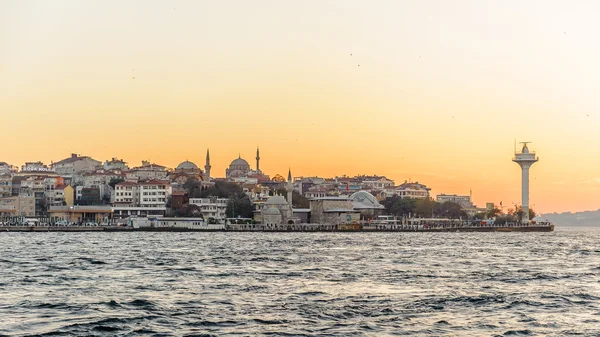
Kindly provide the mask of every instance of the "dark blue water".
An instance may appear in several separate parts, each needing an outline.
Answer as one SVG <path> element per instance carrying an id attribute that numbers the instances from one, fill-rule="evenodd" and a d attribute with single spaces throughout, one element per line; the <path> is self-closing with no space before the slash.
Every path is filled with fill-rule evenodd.
<path id="1" fill-rule="evenodd" d="M 600 335 L 600 230 L 559 230 L 553 233 L 179 233 L 0 233 L 0 335 L 85 336 L 214 336 L 220 335 L 331 336 L 442 335 L 466 336 L 551 335 Z"/>

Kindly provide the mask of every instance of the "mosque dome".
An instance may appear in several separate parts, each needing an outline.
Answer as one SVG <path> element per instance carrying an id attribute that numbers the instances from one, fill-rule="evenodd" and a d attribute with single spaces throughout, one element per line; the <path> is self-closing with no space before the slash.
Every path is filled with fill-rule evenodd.
<path id="1" fill-rule="evenodd" d="M 232 161 L 230 165 L 231 167 L 240 166 L 249 166 L 248 162 L 240 157 Z"/>
<path id="2" fill-rule="evenodd" d="M 196 170 L 198 169 L 197 165 L 192 162 L 188 161 L 185 161 L 181 163 L 175 168 L 178 170 Z"/>
<path id="3" fill-rule="evenodd" d="M 265 205 L 287 205 L 287 202 L 283 196 L 271 196 L 265 203 Z"/>
<path id="4" fill-rule="evenodd" d="M 268 209 L 264 211 L 264 215 L 281 215 L 281 213 L 278 208 L 273 207 L 272 208 L 268 208 Z"/>
<path id="5" fill-rule="evenodd" d="M 365 208 L 380 209 L 384 208 L 372 194 L 366 191 L 358 191 L 350 196 L 349 199 L 355 203 L 356 208 Z"/>

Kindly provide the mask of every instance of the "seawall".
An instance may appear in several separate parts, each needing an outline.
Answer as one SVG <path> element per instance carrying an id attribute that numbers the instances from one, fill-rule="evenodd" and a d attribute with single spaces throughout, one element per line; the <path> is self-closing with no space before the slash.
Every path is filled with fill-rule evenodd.
<path id="1" fill-rule="evenodd" d="M 472 227 L 450 228 L 406 229 L 382 229 L 360 230 L 282 230 L 236 230 L 214 229 L 193 229 L 169 227 L 148 227 L 138 228 L 110 226 L 100 226 L 96 227 L 92 226 L 0 226 L 0 233 L 5 232 L 363 232 L 367 233 L 372 232 L 401 232 L 405 233 L 420 232 L 550 232 L 554 231 L 554 225 L 549 226 L 510 227 Z"/>

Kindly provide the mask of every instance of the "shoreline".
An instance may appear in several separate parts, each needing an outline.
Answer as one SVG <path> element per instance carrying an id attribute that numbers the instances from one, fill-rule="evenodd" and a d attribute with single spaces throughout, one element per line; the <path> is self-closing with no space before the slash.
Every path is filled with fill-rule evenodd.
<path id="1" fill-rule="evenodd" d="M 0 233 L 21 232 L 121 232 L 125 233 L 140 232 L 237 232 L 266 233 L 270 232 L 279 233 L 284 233 L 301 232 L 306 233 L 310 232 L 321 233 L 347 233 L 351 232 L 356 233 L 378 233 L 382 232 L 397 233 L 445 232 L 554 232 L 554 225 L 550 226 L 507 227 L 496 226 L 486 227 L 443 228 L 417 229 L 380 229 L 338 230 L 254 230 L 248 229 L 244 230 L 238 229 L 234 230 L 222 229 L 195 229 L 171 227 L 144 227 L 140 228 L 109 226 L 97 226 L 99 227 L 86 226 L 0 226 Z"/>

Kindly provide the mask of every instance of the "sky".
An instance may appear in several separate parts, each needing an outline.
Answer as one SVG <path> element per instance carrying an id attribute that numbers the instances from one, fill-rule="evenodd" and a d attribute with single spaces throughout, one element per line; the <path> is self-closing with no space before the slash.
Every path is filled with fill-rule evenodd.
<path id="1" fill-rule="evenodd" d="M 261 146 L 261 169 L 270 175 L 285 174 L 290 167 L 294 176 L 376 174 L 385 175 L 399 183 L 406 180 L 422 182 L 432 188 L 432 194 L 467 194 L 472 190 L 474 202 L 482 207 L 489 201 L 509 206 L 520 201 L 520 168 L 511 161 L 515 141 L 531 141 L 541 160 L 531 168 L 530 206 L 541 213 L 600 209 L 600 95 L 600 46 L 597 42 L 599 1 L 426 1 L 277 0 L 231 1 L 64 1 L 0 1 L 0 134 L 4 140 L 0 149 L 0 160 L 19 166 L 28 161 L 54 162 L 76 153 L 102 160 L 119 157 L 136 166 L 144 159 L 172 167 L 187 159 L 203 167 L 206 149 L 211 148 L 212 176 L 224 176 L 227 165 L 240 154 L 254 166 L 255 147 Z"/>

